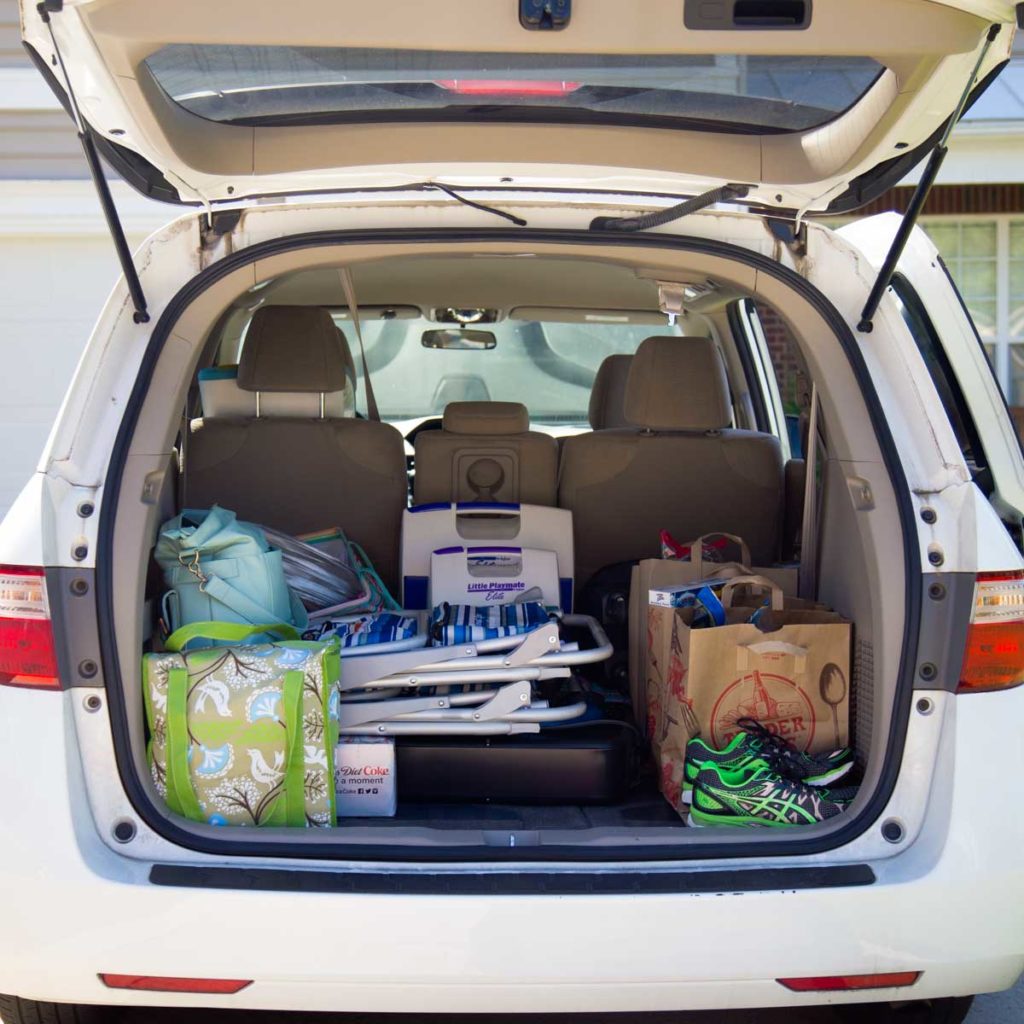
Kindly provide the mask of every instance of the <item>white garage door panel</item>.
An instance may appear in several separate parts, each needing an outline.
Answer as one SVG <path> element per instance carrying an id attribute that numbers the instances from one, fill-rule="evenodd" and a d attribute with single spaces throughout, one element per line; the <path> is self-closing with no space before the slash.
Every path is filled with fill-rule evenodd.
<path id="1" fill-rule="evenodd" d="M 110 241 L 102 237 L 88 239 L 0 237 L 0 356 L 8 384 L 0 410 L 0 514 L 6 511 L 35 467 L 53 421 L 95 319 L 118 273 Z"/>
<path id="2" fill-rule="evenodd" d="M 0 517 L 5 513 L 35 468 L 66 389 L 98 315 L 120 272 L 90 182 L 0 182 L 0 366 L 4 372 L 0 393 Z M 146 201 L 117 187 L 117 198 L 131 219 L 127 225 L 130 246 L 136 246 L 151 230 L 175 216 L 173 209 Z M 29 228 L 38 222 L 38 234 Z"/>

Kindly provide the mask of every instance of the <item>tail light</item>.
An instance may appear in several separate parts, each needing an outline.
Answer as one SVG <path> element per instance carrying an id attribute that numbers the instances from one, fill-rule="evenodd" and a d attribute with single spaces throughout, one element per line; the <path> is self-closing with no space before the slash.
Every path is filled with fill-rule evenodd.
<path id="1" fill-rule="evenodd" d="M 54 639 L 43 568 L 2 565 L 0 569 L 0 685 L 55 689 L 60 688 Z"/>
<path id="2" fill-rule="evenodd" d="M 917 982 L 921 972 L 916 971 L 901 972 L 790 978 L 781 978 L 776 980 L 782 985 L 793 992 L 849 991 L 910 986 Z"/>
<path id="3" fill-rule="evenodd" d="M 581 88 L 582 83 L 552 80 L 457 79 L 459 80 L 441 80 L 435 83 L 439 87 L 456 95 L 473 96 L 540 97 L 555 97 L 569 95 Z"/>
<path id="4" fill-rule="evenodd" d="M 976 578 L 974 600 L 958 688 L 961 693 L 989 691 L 1010 688 L 1024 683 L 1024 569 L 1013 571 L 979 573 Z"/>
<path id="5" fill-rule="evenodd" d="M 215 994 L 235 994 L 253 983 L 252 980 L 231 979 L 193 978 L 158 976 L 149 976 L 101 973 L 98 978 L 109 988 L 149 991 Z"/>

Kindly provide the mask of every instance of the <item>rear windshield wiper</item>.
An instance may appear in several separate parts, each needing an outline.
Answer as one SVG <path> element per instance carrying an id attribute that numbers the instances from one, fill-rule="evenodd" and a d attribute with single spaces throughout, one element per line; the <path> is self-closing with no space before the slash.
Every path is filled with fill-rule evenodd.
<path id="1" fill-rule="evenodd" d="M 746 197 L 753 186 L 742 184 L 726 184 L 690 198 L 671 207 L 645 215 L 633 217 L 596 217 L 589 226 L 591 231 L 640 231 L 652 229 L 706 208 L 719 202 L 726 202 Z"/>

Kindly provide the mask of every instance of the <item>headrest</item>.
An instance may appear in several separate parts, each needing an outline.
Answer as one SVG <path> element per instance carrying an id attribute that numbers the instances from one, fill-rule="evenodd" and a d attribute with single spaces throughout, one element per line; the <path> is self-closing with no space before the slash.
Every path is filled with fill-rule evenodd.
<path id="1" fill-rule="evenodd" d="M 455 402 L 447 404 L 443 416 L 443 429 L 448 432 L 469 435 L 503 435 L 524 433 L 529 431 L 530 427 L 528 410 L 523 404 L 512 402 L 490 402 Z"/>
<path id="2" fill-rule="evenodd" d="M 595 430 L 629 427 L 629 423 L 625 418 L 624 409 L 626 385 L 633 356 L 626 354 L 615 354 L 605 358 L 599 367 L 592 386 L 589 406 L 588 417 L 591 428 Z"/>
<path id="3" fill-rule="evenodd" d="M 276 392 L 272 393 L 241 390 L 237 382 L 238 367 L 225 365 L 205 368 L 199 371 L 198 379 L 203 419 L 302 418 L 325 418 L 329 419 L 352 418 L 355 414 L 355 391 L 350 381 L 342 391 L 319 393 L 297 392 L 288 393 Z"/>
<path id="4" fill-rule="evenodd" d="M 626 386 L 625 417 L 631 424 L 651 430 L 707 431 L 730 427 L 733 418 L 724 364 L 713 342 L 705 337 L 653 336 L 642 342 L 633 359 Z"/>
<path id="5" fill-rule="evenodd" d="M 242 390 L 263 392 L 322 393 L 343 390 L 349 381 L 350 367 L 354 366 L 346 339 L 325 308 L 309 306 L 266 306 L 256 310 L 247 330 L 239 364 L 238 385 Z"/>

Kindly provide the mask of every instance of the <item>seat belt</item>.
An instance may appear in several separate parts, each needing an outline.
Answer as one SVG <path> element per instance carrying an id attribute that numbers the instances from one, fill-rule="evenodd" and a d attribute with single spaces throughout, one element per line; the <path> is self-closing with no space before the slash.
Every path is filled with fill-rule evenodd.
<path id="1" fill-rule="evenodd" d="M 805 486 L 804 490 L 799 569 L 798 574 L 798 593 L 801 598 L 814 599 L 816 588 L 817 533 L 817 495 L 816 476 L 819 402 L 816 384 L 812 383 L 810 401 L 807 441 L 807 450 L 805 454 Z"/>
<path id="2" fill-rule="evenodd" d="M 347 267 L 341 267 L 338 272 L 350 313 L 359 345 L 368 413 L 369 419 L 380 422 L 380 415 L 373 390 L 365 354 L 365 350 L 361 331 L 360 318 L 351 276 Z"/>

